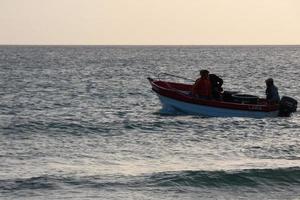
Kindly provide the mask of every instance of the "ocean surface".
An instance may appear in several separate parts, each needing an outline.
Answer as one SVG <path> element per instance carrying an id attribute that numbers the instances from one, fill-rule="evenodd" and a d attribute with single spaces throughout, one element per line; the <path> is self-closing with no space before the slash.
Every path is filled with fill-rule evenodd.
<path id="1" fill-rule="evenodd" d="M 142 200 L 248 199 L 252 200 L 281 199 L 300 200 L 300 116 L 299 111 L 289 118 L 208 118 L 177 113 L 163 113 L 157 96 L 153 93 L 147 80 L 148 75 L 154 78 L 162 71 L 190 78 L 196 79 L 200 69 L 206 69 L 224 78 L 224 89 L 239 91 L 264 97 L 265 78 L 273 77 L 281 95 L 288 95 L 300 101 L 300 46 L 0 46 L 0 199 L 29 199 L 40 200 L 44 199 L 117 200 L 137 199 Z"/>

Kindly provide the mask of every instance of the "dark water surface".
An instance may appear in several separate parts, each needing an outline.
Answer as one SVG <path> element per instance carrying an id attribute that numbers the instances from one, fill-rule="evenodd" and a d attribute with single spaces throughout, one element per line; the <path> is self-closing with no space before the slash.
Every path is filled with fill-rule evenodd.
<path id="1" fill-rule="evenodd" d="M 0 199 L 170 199 L 300 199 L 300 116 L 297 112 L 290 118 L 270 118 L 262 119 L 240 118 L 207 118 L 171 113 L 167 115 L 160 113 L 160 102 L 151 90 L 146 78 L 161 72 L 168 72 L 195 79 L 200 68 L 206 68 L 222 77 L 225 81 L 224 88 L 264 96 L 264 80 L 269 77 L 273 77 L 281 95 L 288 95 L 300 100 L 299 78 L 300 74 L 300 46 L 204 47 L 175 47 L 77 46 L 70 47 L 24 46 L 1 46 L 0 51 Z"/>

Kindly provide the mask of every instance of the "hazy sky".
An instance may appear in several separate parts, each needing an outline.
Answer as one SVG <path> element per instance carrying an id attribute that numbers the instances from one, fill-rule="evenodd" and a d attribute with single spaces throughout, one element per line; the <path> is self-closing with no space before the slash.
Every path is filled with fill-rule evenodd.
<path id="1" fill-rule="evenodd" d="M 172 45 L 205 45 L 222 44 L 226 45 L 243 44 L 300 44 L 300 0 L 0 0 L 0 44 L 92 44 L 149 45 L 161 44 Z"/>

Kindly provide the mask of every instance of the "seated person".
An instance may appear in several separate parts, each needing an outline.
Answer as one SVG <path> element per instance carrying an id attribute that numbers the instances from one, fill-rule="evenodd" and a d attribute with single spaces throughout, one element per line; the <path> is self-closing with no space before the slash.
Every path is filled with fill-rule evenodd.
<path id="1" fill-rule="evenodd" d="M 266 98 L 269 103 L 279 103 L 280 99 L 280 97 L 278 93 L 278 89 L 274 84 L 274 82 L 272 78 L 270 78 L 265 81 L 267 87 L 266 90 Z"/>
<path id="2" fill-rule="evenodd" d="M 192 88 L 192 94 L 194 97 L 207 98 L 207 99 L 211 98 L 211 83 L 209 79 L 209 71 L 207 70 L 201 70 L 200 73 L 201 77 L 196 80 Z"/>
<path id="3" fill-rule="evenodd" d="M 215 99 L 220 99 L 221 97 L 221 92 L 223 91 L 222 87 L 223 83 L 223 80 L 218 76 L 214 74 L 209 74 L 209 79 L 211 83 L 212 91 L 212 97 Z"/>

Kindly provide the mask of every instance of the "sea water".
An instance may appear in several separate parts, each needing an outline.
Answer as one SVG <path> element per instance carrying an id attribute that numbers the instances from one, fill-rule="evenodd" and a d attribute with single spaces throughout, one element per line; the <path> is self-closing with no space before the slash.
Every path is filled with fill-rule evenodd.
<path id="1" fill-rule="evenodd" d="M 166 72 L 194 79 L 198 76 L 200 69 L 207 69 L 223 78 L 225 90 L 232 90 L 264 97 L 266 78 L 273 77 L 281 96 L 288 95 L 300 101 L 299 79 L 300 75 L 300 46 L 294 46 L 50 46 L 0 46 L 0 199 L 105 199 L 109 200 L 122 199 L 156 200 L 213 199 L 300 199 L 300 116 L 298 112 L 289 118 L 209 118 L 181 113 L 163 113 L 158 98 L 151 90 L 147 77 L 156 78 L 159 73 Z"/>

